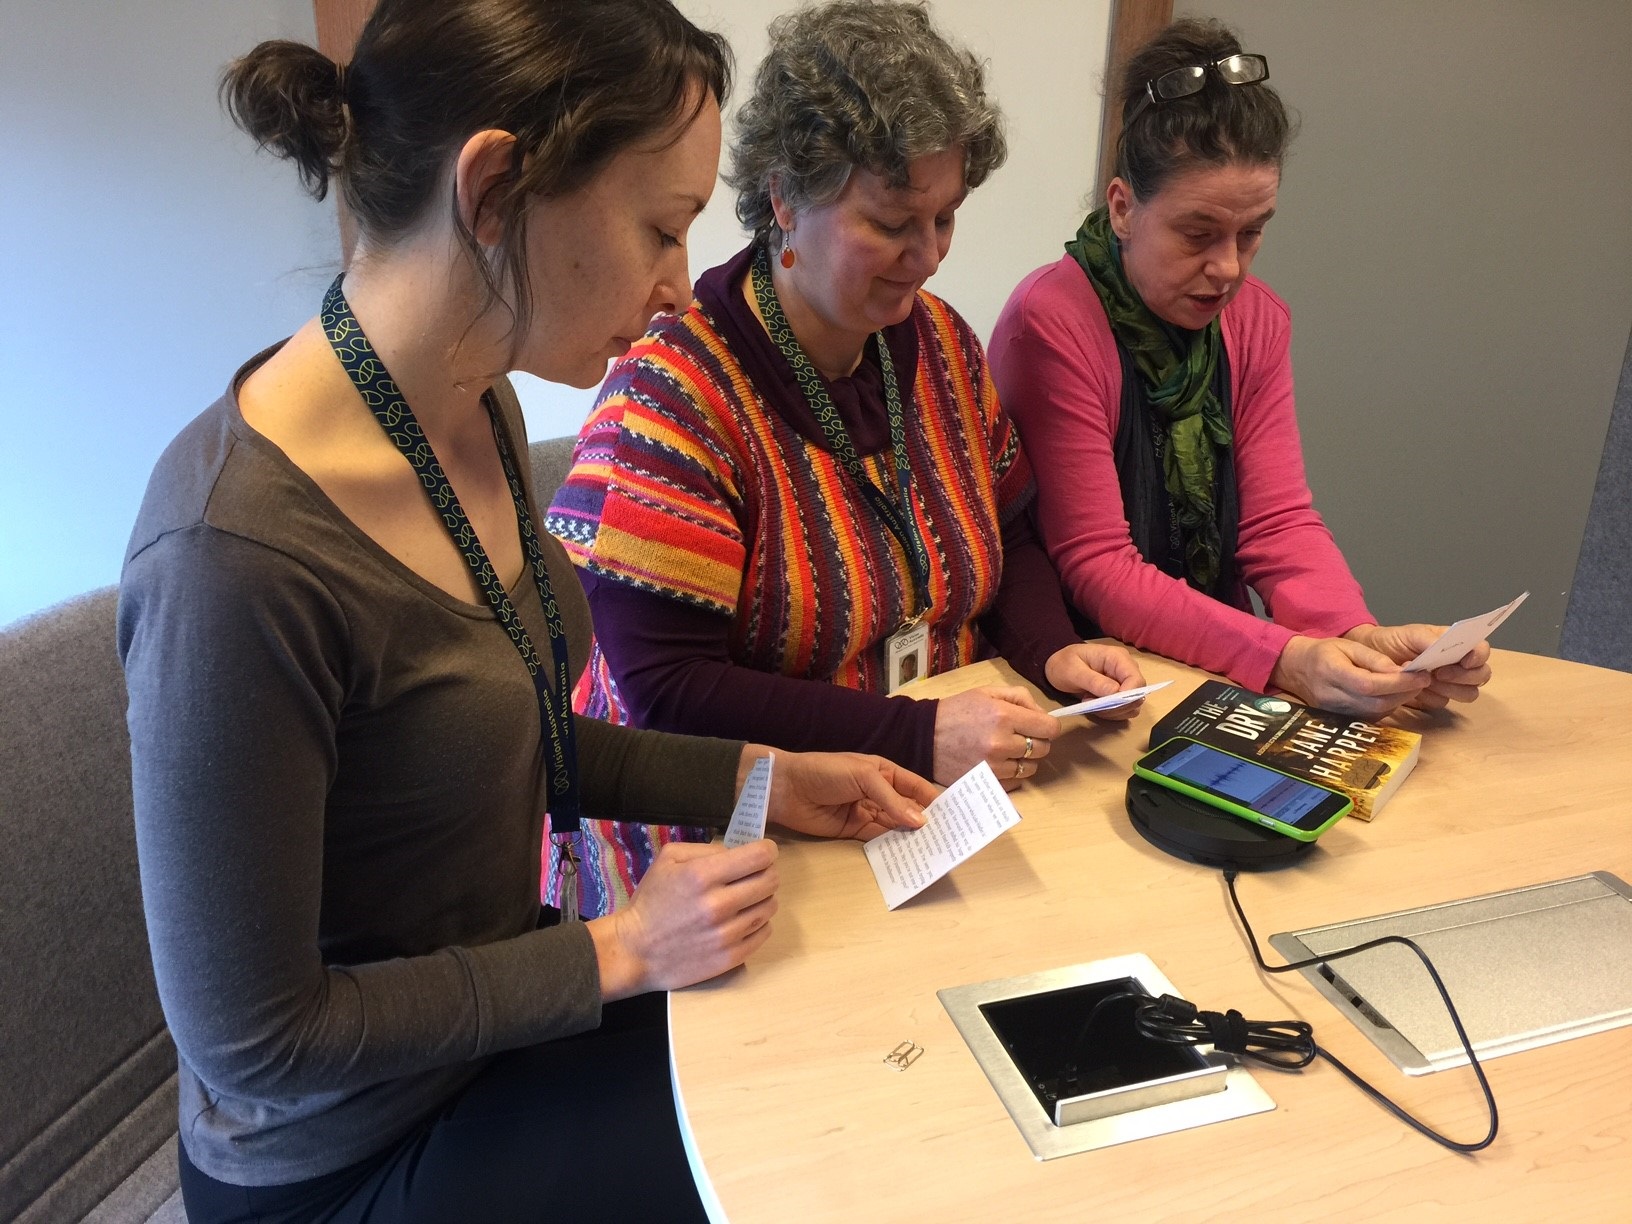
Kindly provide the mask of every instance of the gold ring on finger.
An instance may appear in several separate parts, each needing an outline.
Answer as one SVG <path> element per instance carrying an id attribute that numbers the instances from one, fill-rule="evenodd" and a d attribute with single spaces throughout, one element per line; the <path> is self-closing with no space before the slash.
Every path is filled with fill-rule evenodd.
<path id="1" fill-rule="evenodd" d="M 1023 759 L 1016 759 L 1015 764 L 1015 770 L 1013 776 L 1014 780 L 1019 780 L 1023 776 L 1024 764 Z"/>
<path id="2" fill-rule="evenodd" d="M 1025 748 L 1021 760 L 1027 760 L 1032 756 L 1035 746 L 1033 738 L 1029 736 L 1025 736 Z"/>

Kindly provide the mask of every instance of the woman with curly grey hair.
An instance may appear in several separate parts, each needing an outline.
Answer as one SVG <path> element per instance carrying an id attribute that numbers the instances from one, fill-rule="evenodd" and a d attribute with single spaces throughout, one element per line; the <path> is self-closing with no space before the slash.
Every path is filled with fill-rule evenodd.
<path id="1" fill-rule="evenodd" d="M 730 175 L 750 245 L 699 280 L 690 309 L 657 325 L 608 376 L 547 522 L 579 567 L 594 613 L 599 649 L 579 698 L 590 713 L 649 727 L 753 735 L 779 747 L 871 750 L 947 784 L 983 760 L 1010 786 L 1034 774 L 1058 728 L 1022 687 L 981 689 L 936 702 L 889 695 L 908 680 L 1000 651 L 1029 679 L 1063 693 L 1101 695 L 1143 683 L 1137 667 L 1122 649 L 1083 643 L 1072 630 L 1056 575 L 1026 524 L 1032 473 L 994 391 L 981 345 L 961 317 L 922 287 L 948 253 L 958 206 L 1004 162 L 1003 125 L 978 59 L 941 35 L 921 3 L 830 3 L 778 18 L 751 97 L 741 107 Z M 611 907 L 639 877 L 655 846 L 645 828 L 602 825 L 601 857 L 586 863 L 586 897 L 598 880 Z"/>

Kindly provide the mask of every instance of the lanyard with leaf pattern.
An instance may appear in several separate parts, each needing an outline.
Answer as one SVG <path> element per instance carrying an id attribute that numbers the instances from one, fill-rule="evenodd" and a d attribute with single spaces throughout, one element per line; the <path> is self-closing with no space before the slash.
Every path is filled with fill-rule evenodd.
<path id="1" fill-rule="evenodd" d="M 544 665 L 408 403 L 361 328 L 342 292 L 343 274 L 335 279 L 323 301 L 319 320 L 328 341 L 365 404 L 412 467 L 492 609 L 527 667 L 535 688 L 548 755 L 550 835 L 560 846 L 562 919 L 578 918 L 577 860 L 572 847 L 581 825 L 573 714 L 570 707 L 571 680 L 566 633 L 510 448 L 490 397 L 484 397 L 518 521 L 520 535 L 543 609 L 553 658 L 554 690 Z"/>
<path id="2" fill-rule="evenodd" d="M 929 587 L 930 559 L 911 507 L 911 476 L 905 439 L 904 414 L 892 356 L 882 330 L 874 334 L 885 393 L 891 444 L 900 500 L 899 504 L 868 478 L 841 417 L 821 377 L 795 337 L 783 311 L 772 282 L 767 247 L 762 243 L 755 255 L 750 274 L 755 299 L 769 335 L 789 363 L 834 457 L 859 487 L 865 499 L 902 546 L 911 570 L 915 607 L 906 624 L 913 625 L 924 619 L 931 607 Z"/>

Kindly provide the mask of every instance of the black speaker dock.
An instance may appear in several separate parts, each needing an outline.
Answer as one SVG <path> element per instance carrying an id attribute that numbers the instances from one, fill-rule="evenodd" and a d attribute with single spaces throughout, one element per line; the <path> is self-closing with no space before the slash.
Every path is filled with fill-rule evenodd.
<path id="1" fill-rule="evenodd" d="M 1181 859 L 1210 867 L 1252 871 L 1277 868 L 1301 861 L 1315 846 L 1315 842 L 1304 842 L 1247 821 L 1135 775 L 1127 783 L 1126 806 L 1133 826 L 1150 844 Z"/>

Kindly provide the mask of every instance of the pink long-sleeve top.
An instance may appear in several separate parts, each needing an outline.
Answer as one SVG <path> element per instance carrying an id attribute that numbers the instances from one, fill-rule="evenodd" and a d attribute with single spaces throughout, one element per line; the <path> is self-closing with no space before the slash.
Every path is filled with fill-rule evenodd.
<path id="1" fill-rule="evenodd" d="M 1001 402 L 1017 423 L 1035 466 L 1038 523 L 1045 543 L 1071 597 L 1104 631 L 1133 645 L 1221 674 L 1251 689 L 1264 692 L 1282 650 L 1294 635 L 1332 637 L 1373 621 L 1360 587 L 1311 501 L 1294 407 L 1288 306 L 1252 276 L 1222 314 L 1223 340 L 1230 364 L 1235 469 L 1241 510 L 1236 561 L 1242 580 L 1257 592 L 1272 620 L 1265 620 L 1219 602 L 1144 560 L 1132 541 L 1113 452 L 1121 414 L 1123 371 L 1108 319 L 1086 274 L 1069 255 L 1030 274 L 1013 292 L 994 330 L 988 355 Z"/>

